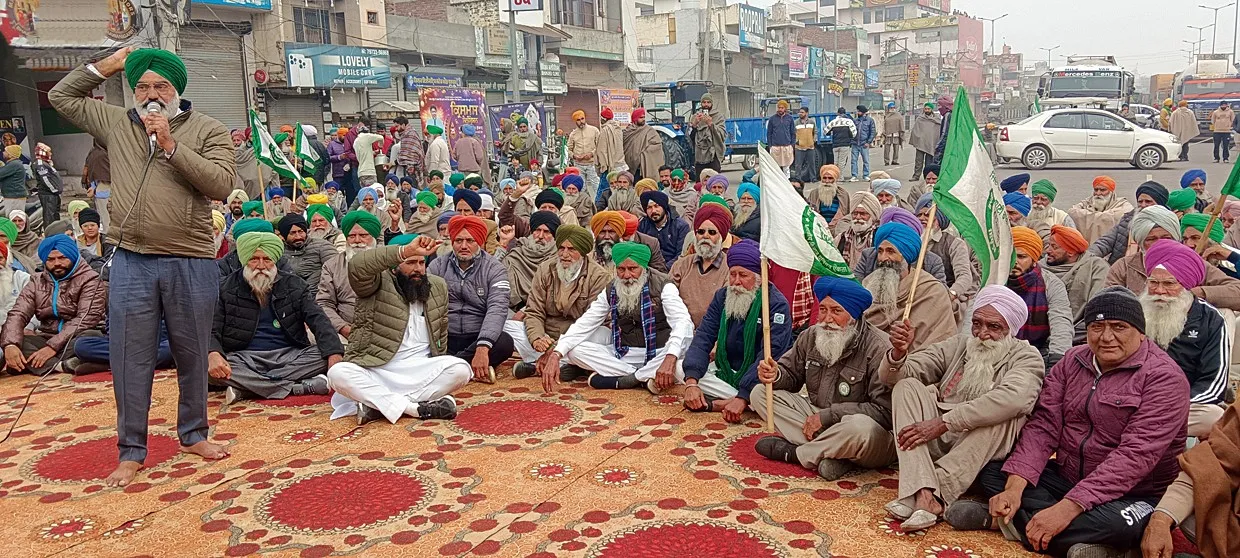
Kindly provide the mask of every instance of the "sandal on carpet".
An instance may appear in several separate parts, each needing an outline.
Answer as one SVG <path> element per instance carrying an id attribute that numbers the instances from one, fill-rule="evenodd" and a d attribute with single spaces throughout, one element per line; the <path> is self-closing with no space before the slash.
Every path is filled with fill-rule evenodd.
<path id="1" fill-rule="evenodd" d="M 901 520 L 901 521 L 906 520 L 916 511 L 911 507 L 905 504 L 901 500 L 897 499 L 891 501 L 884 505 L 884 509 L 892 516 Z"/>
<path id="2" fill-rule="evenodd" d="M 924 530 L 932 527 L 940 521 L 940 517 L 926 510 L 917 509 L 898 527 L 901 531 L 906 533 Z"/>

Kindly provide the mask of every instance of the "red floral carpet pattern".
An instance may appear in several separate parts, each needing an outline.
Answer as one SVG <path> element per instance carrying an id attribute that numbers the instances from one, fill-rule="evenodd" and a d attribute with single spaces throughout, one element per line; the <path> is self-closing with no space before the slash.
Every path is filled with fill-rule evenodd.
<path id="1" fill-rule="evenodd" d="M 685 412 L 674 393 L 655 396 L 644 390 L 596 391 L 579 382 L 562 385 L 557 393 L 544 395 L 536 379 L 517 381 L 502 372 L 496 385 L 470 384 L 458 393 L 459 415 L 455 421 L 379 421 L 359 428 L 351 418 L 331 421 L 327 397 L 296 397 L 281 401 L 239 401 L 223 409 L 219 392 L 209 398 L 211 441 L 226 445 L 232 456 L 214 463 L 180 451 L 175 429 L 177 392 L 174 372 L 160 370 L 154 387 L 148 459 L 132 485 L 108 489 L 101 480 L 116 466 L 115 414 L 110 373 L 79 377 L 51 376 L 37 391 L 9 440 L 0 447 L 0 556 L 128 557 L 289 556 L 592 558 L 794 557 L 1007 558 L 1033 556 L 993 533 L 957 533 L 943 526 L 912 534 L 894 533 L 880 506 L 895 495 L 895 471 L 860 471 L 836 482 L 826 482 L 798 466 L 770 462 L 753 451 L 763 426 L 752 413 L 743 424 L 726 424 L 719 415 Z M 28 377 L 0 378 L 0 429 L 11 426 L 33 381 Z"/>

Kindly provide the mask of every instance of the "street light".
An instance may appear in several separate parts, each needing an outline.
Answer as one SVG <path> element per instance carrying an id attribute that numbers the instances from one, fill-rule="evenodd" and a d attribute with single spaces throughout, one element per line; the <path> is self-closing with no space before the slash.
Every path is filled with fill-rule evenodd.
<path id="1" fill-rule="evenodd" d="M 978 19 L 984 21 L 989 21 L 991 24 L 991 31 L 990 52 L 991 56 L 995 56 L 994 44 L 995 34 L 995 22 L 1004 18 L 1010 14 L 1006 13 L 1002 15 L 995 18 L 976 17 Z"/>
<path id="2" fill-rule="evenodd" d="M 1211 54 L 1215 54 L 1216 50 L 1217 28 L 1217 18 L 1219 10 L 1235 5 L 1235 2 L 1230 2 L 1227 4 L 1216 7 L 1212 7 L 1204 5 L 1199 5 L 1200 8 L 1211 10 L 1214 12 L 1214 17 L 1212 43 L 1212 50 Z"/>
<path id="3" fill-rule="evenodd" d="M 1188 25 L 1187 28 L 1198 30 L 1198 42 L 1202 42 L 1204 40 L 1202 36 L 1204 29 L 1214 27 L 1212 23 L 1211 25 L 1201 26 L 1196 26 Z M 1197 50 L 1198 55 L 1202 54 L 1201 53 L 1201 49 L 1199 46 Z"/>
<path id="4" fill-rule="evenodd" d="M 1041 50 L 1045 50 L 1047 53 L 1047 65 L 1049 70 L 1051 66 L 1051 52 L 1060 48 L 1062 45 L 1055 45 L 1057 46 L 1046 48 L 1048 47 L 1037 47 Z"/>

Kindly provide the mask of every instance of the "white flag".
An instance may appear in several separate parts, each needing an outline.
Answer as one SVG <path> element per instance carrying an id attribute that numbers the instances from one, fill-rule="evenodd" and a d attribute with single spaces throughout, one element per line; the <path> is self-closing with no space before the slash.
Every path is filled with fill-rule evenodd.
<path id="1" fill-rule="evenodd" d="M 295 129 L 294 144 L 293 142 L 295 156 L 302 161 L 302 170 L 308 175 L 312 175 L 316 174 L 323 164 L 320 155 L 314 148 L 305 134 L 299 121 L 294 127 Z"/>
<path id="2" fill-rule="evenodd" d="M 257 113 L 253 110 L 249 110 L 251 128 L 252 142 L 256 158 L 273 169 L 277 174 L 300 183 L 302 178 L 292 163 L 288 160 L 283 151 L 260 120 Z"/>
<path id="3" fill-rule="evenodd" d="M 852 271 L 834 244 L 826 220 L 816 211 L 808 205 L 804 199 L 791 185 L 785 173 L 763 146 L 759 146 L 759 161 L 761 209 L 761 238 L 760 247 L 762 255 L 780 266 L 818 276 L 833 276 L 855 279 Z"/>

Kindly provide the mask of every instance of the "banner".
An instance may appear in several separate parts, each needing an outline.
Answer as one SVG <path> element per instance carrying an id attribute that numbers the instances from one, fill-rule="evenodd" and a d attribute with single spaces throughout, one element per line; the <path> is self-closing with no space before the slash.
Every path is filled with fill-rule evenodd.
<path id="1" fill-rule="evenodd" d="M 285 43 L 288 87 L 358 87 L 386 89 L 391 86 L 389 50 L 340 45 L 328 45 L 293 43 Z"/>
<path id="2" fill-rule="evenodd" d="M 486 145 L 485 96 L 484 91 L 452 88 L 419 88 L 420 117 L 424 132 L 428 125 L 434 124 L 444 130 L 444 137 L 453 149 L 457 139 L 464 136 L 461 127 L 468 124 L 474 126 L 483 136 L 474 135 Z"/>
<path id="3" fill-rule="evenodd" d="M 807 70 L 809 59 L 809 47 L 793 44 L 788 45 L 788 59 L 789 77 L 795 79 L 804 79 L 808 77 Z"/>
<path id="4" fill-rule="evenodd" d="M 12 145 L 17 145 L 21 147 L 24 161 L 28 161 L 29 157 L 33 155 L 33 146 L 27 141 L 28 133 L 24 116 L 0 116 L 0 149 Z"/>
<path id="5" fill-rule="evenodd" d="M 610 108 L 613 112 L 615 120 L 620 124 L 626 125 L 631 122 L 631 113 L 636 108 L 640 91 L 631 89 L 598 89 L 600 114 L 603 108 Z"/>
<path id="6" fill-rule="evenodd" d="M 865 69 L 865 85 L 866 89 L 877 89 L 879 86 L 879 71 L 875 69 Z"/>
<path id="7" fill-rule="evenodd" d="M 779 208 L 779 211 L 763 211 L 760 215 L 761 235 L 760 250 L 762 255 L 780 266 L 818 276 L 833 276 L 856 280 L 852 270 L 833 242 L 831 232 L 824 217 L 808 205 L 803 197 L 791 185 L 787 175 L 764 147 L 758 145 L 759 171 L 763 188 L 762 195 L 768 208 Z"/>
<path id="8" fill-rule="evenodd" d="M 524 116 L 529 122 L 531 130 L 537 134 L 543 141 L 545 145 L 549 145 L 546 124 L 546 112 L 542 101 L 504 104 L 487 107 L 489 119 L 489 128 L 495 141 L 501 141 L 504 137 L 502 122 L 506 119 L 512 121 Z"/>
<path id="9" fill-rule="evenodd" d="M 826 75 L 823 68 L 824 54 L 824 50 L 818 47 L 808 47 L 809 54 L 808 59 L 808 76 L 811 78 L 820 78 Z"/>

